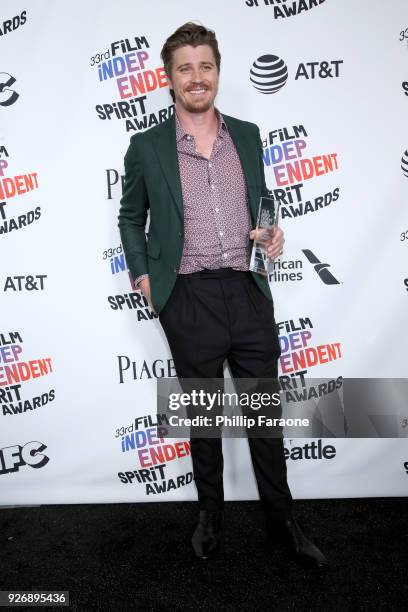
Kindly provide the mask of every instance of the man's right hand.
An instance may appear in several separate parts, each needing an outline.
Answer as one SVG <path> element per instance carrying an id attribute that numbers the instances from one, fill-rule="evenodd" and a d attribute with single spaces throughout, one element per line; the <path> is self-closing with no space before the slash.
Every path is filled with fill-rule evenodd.
<path id="1" fill-rule="evenodd" d="M 155 312 L 151 299 L 150 281 L 148 277 L 143 279 L 142 279 L 138 285 L 141 290 L 146 298 L 152 311 Z"/>

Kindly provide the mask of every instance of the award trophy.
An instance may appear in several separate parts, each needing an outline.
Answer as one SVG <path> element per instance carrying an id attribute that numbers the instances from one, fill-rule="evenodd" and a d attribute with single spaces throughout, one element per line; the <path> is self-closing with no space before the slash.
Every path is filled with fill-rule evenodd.
<path id="1" fill-rule="evenodd" d="M 254 241 L 250 262 L 249 270 L 268 277 L 270 261 L 267 255 L 267 246 L 272 237 L 279 220 L 279 210 L 280 204 L 273 199 L 266 197 L 261 197 L 260 202 L 256 227 L 257 237 Z"/>

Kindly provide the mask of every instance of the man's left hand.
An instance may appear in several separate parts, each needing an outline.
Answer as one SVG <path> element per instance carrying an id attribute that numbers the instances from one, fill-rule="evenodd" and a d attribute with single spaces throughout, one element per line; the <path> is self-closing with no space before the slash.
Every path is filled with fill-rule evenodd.
<path id="1" fill-rule="evenodd" d="M 262 240 L 261 241 L 267 250 L 267 255 L 269 259 L 274 259 L 281 255 L 283 250 L 283 246 L 285 241 L 283 232 L 281 228 L 277 226 L 274 226 L 272 237 L 266 242 Z M 255 241 L 257 233 L 264 232 L 265 230 L 260 229 L 256 230 L 252 230 L 250 233 L 250 239 Z"/>

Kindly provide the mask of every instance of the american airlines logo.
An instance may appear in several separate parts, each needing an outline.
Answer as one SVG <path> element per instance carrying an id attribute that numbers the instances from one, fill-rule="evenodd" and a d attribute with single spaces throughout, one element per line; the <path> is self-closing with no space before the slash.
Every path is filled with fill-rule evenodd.
<path id="1" fill-rule="evenodd" d="M 302 251 L 310 263 L 313 265 L 316 272 L 324 284 L 331 285 L 341 284 L 333 275 L 328 268 L 331 266 L 327 263 L 322 263 L 314 254 L 313 252 L 307 249 L 303 249 Z"/>

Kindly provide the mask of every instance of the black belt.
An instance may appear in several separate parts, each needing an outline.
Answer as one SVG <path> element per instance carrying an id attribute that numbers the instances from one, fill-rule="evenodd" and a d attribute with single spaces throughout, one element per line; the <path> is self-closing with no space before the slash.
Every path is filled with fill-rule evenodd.
<path id="1" fill-rule="evenodd" d="M 207 269 L 201 270 L 197 272 L 186 274 L 179 274 L 179 277 L 184 278 L 182 277 L 193 279 L 217 279 L 239 277 L 239 276 L 243 277 L 248 276 L 249 272 L 245 271 L 235 270 L 231 268 L 220 268 L 215 270 Z"/>

